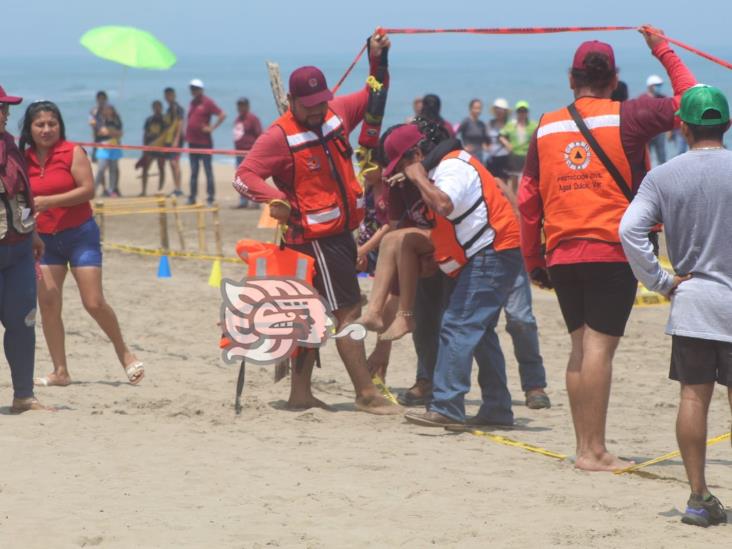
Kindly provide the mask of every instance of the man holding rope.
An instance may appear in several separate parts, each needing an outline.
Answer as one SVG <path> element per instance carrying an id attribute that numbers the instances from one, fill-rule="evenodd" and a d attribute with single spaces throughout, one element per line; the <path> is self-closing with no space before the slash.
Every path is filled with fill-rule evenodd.
<path id="1" fill-rule="evenodd" d="M 261 135 L 237 171 L 233 187 L 248 200 L 269 203 L 271 216 L 287 228 L 284 239 L 286 246 L 316 258 L 315 288 L 325 297 L 341 327 L 359 319 L 361 298 L 356 269 L 356 246 L 352 233 L 363 217 L 363 192 L 354 173 L 348 136 L 363 119 L 369 96 L 368 87 L 353 94 L 334 98 L 321 71 L 317 67 L 307 66 L 294 70 L 289 79 L 289 110 Z M 362 411 L 381 415 L 401 413 L 401 409 L 381 396 L 371 381 L 363 342 L 340 337 L 335 343 L 356 390 L 356 408 Z M 311 351 L 292 373 L 289 407 L 295 409 L 327 406 L 312 395 L 310 383 L 316 353 Z M 383 50 L 391 46 L 388 37 L 377 30 L 368 40 L 371 75 L 375 74 Z M 269 177 L 274 179 L 276 190 L 264 181 Z"/>
<path id="2" fill-rule="evenodd" d="M 726 387 L 729 401 L 732 407 L 732 251 L 732 219 L 729 214 L 732 192 L 729 176 L 732 171 L 732 153 L 724 149 L 723 136 L 730 126 L 730 114 L 728 102 L 720 89 L 699 85 L 688 90 L 682 97 L 680 110 L 681 130 L 690 146 L 690 151 L 651 171 L 644 180 L 635 199 L 623 216 L 620 229 L 623 246 L 635 274 L 648 289 L 673 297 L 667 331 L 672 337 L 670 378 L 681 383 L 680 403 L 676 427 L 677 439 L 691 488 L 691 494 L 682 522 L 704 527 L 728 521 L 724 507 L 709 491 L 704 475 L 707 431 L 707 416 L 716 383 Z M 661 268 L 646 235 L 656 223 L 665 223 L 668 252 L 676 275 L 669 274 Z"/>
<path id="3" fill-rule="evenodd" d="M 604 440 L 614 353 L 623 334 L 635 299 L 637 284 L 623 251 L 618 233 L 620 220 L 647 170 L 646 144 L 656 135 L 672 129 L 682 94 L 697 82 L 657 29 L 643 27 L 641 31 L 654 56 L 664 65 L 673 86 L 674 98 L 654 98 L 645 96 L 620 103 L 610 100 L 617 83 L 614 53 L 610 45 L 597 41 L 584 42 L 576 51 L 569 78 L 575 101 L 569 106 L 544 115 L 531 141 L 519 193 L 519 207 L 521 214 L 521 245 L 526 267 L 534 283 L 542 287 L 554 287 L 572 344 L 567 370 L 566 381 L 576 436 L 576 468 L 592 471 L 611 471 L 629 465 L 608 451 Z M 542 246 L 542 231 L 546 240 L 546 253 Z"/>

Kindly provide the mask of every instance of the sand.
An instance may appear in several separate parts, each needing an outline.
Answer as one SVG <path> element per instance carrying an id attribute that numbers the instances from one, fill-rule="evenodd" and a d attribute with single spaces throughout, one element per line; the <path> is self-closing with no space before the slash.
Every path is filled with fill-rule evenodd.
<path id="1" fill-rule="evenodd" d="M 136 388 L 127 384 L 110 344 L 82 307 L 73 281 L 67 282 L 64 308 L 69 366 L 75 383 L 66 388 L 38 388 L 37 396 L 60 411 L 9 416 L 7 405 L 1 409 L 0 547 L 232 547 L 602 547 L 724 547 L 730 539 L 726 527 L 696 529 L 679 523 L 688 492 L 679 458 L 647 469 L 661 479 L 578 472 L 570 464 L 474 436 L 412 426 L 399 417 L 376 417 L 354 412 L 352 387 L 331 343 L 323 352 L 323 368 L 314 374 L 315 393 L 338 411 L 287 412 L 281 409 L 288 392 L 288 381 L 273 384 L 271 368 L 249 367 L 243 415 L 235 417 L 232 405 L 237 370 L 221 362 L 218 347 L 219 292 L 207 285 L 210 262 L 172 259 L 172 279 L 156 279 L 157 259 L 109 251 L 104 260 L 105 293 L 120 319 L 125 337 L 146 366 L 146 379 Z M 662 333 L 668 306 L 636 308 L 617 355 L 608 426 L 610 448 L 639 461 L 675 450 L 674 426 L 678 386 L 666 379 L 671 340 Z M 553 294 L 537 290 L 535 303 L 553 408 L 534 412 L 524 406 L 510 340 L 501 324 L 500 331 L 519 428 L 502 435 L 570 455 L 574 440 L 563 377 L 569 342 Z M 259 212 L 231 210 L 237 199 L 229 184 L 232 168 L 217 165 L 218 198 L 223 209 L 225 252 L 232 256 L 234 242 L 242 236 L 270 239 L 272 232 L 255 229 Z M 110 219 L 106 227 L 108 242 L 155 247 L 158 237 L 157 215 Z M 415 354 L 409 338 L 396 342 L 386 383 L 396 392 L 410 386 L 414 378 Z M 709 449 L 708 479 L 719 498 L 731 506 L 729 442 Z M 710 436 L 728 432 L 730 415 L 725 392 L 717 389 L 710 416 Z M 52 366 L 39 326 L 36 373 L 46 374 Z M 123 192 L 138 192 L 130 162 L 125 160 Z M 0 379 L 3 404 L 12 401 L 7 368 Z M 469 396 L 469 414 L 477 410 L 479 397 L 475 385 Z M 238 278 L 240 267 L 225 263 L 224 276 Z M 187 227 L 189 246 L 196 241 L 191 218 Z"/>

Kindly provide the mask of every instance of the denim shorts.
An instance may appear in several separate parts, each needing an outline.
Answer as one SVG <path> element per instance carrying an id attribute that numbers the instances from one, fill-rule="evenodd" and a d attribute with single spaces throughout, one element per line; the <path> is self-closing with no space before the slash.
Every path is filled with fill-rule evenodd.
<path id="1" fill-rule="evenodd" d="M 46 265 L 64 265 L 68 264 L 72 267 L 102 267 L 102 255 L 99 229 L 94 219 L 90 218 L 80 226 L 64 230 L 54 234 L 40 234 L 46 248 L 40 263 Z"/>

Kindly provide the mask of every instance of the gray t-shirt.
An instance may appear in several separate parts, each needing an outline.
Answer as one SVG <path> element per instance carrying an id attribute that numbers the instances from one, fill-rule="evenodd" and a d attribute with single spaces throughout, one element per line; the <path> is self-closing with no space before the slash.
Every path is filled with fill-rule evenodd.
<path id="1" fill-rule="evenodd" d="M 620 234 L 624 250 L 635 275 L 648 289 L 668 295 L 674 278 L 661 268 L 647 239 L 648 231 L 657 223 L 663 222 L 669 257 L 675 272 L 681 275 L 692 274 L 692 278 L 682 283 L 672 297 L 672 305 L 666 333 L 695 338 L 732 342 L 732 152 L 722 149 L 690 150 L 649 172 L 643 181 L 637 195 L 627 210 L 620 225 Z"/>

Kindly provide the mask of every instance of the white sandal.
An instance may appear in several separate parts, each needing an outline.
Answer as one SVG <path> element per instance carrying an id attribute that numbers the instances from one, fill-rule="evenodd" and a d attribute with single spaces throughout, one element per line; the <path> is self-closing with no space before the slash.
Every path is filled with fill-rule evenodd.
<path id="1" fill-rule="evenodd" d="M 145 374 L 143 364 L 141 361 L 135 361 L 129 365 L 125 368 L 125 372 L 131 385 L 136 385 L 143 379 Z"/>

